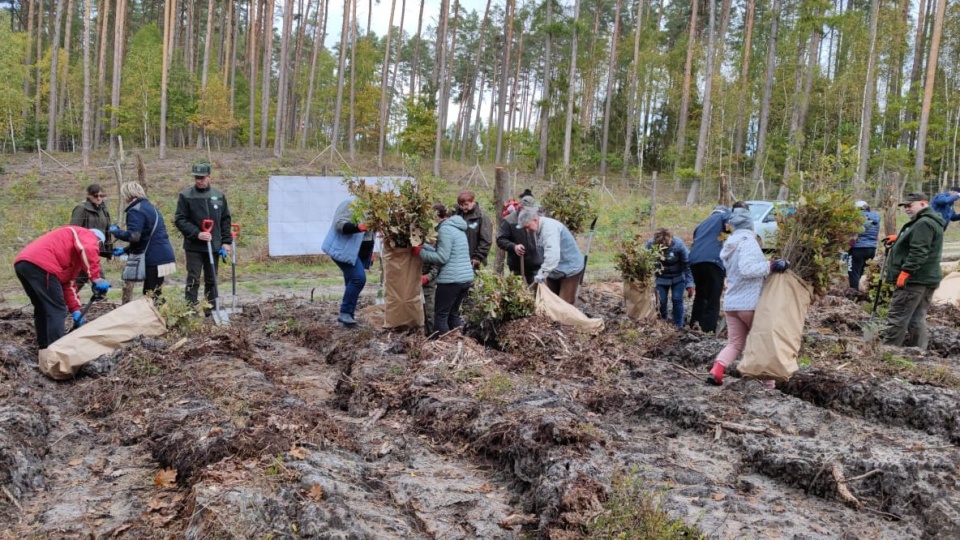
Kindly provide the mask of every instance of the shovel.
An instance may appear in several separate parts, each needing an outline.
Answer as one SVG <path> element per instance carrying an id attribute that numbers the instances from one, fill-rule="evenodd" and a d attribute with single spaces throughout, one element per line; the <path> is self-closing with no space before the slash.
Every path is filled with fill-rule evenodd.
<path id="1" fill-rule="evenodd" d="M 105 293 L 100 292 L 93 288 L 93 293 L 90 299 L 86 305 L 82 309 L 80 313 L 80 320 L 83 320 L 86 314 L 94 302 L 105 299 Z M 75 321 L 72 327 L 68 333 L 80 328 L 80 324 Z"/>
<path id="2" fill-rule="evenodd" d="M 231 234 L 233 241 L 231 252 L 232 288 L 232 302 L 231 307 L 223 310 L 230 314 L 237 314 L 242 313 L 242 308 L 237 307 L 237 290 L 236 267 L 236 262 L 237 240 L 240 230 L 240 224 L 231 224 Z"/>
<path id="3" fill-rule="evenodd" d="M 214 288 L 214 309 L 212 316 L 215 324 L 219 326 L 229 324 L 229 313 L 220 310 L 219 288 L 216 264 L 212 249 L 212 240 L 208 240 L 207 243 L 209 259 L 213 274 Z M 210 233 L 213 229 L 214 223 L 212 219 L 204 219 L 201 224 L 201 228 L 202 232 Z"/>

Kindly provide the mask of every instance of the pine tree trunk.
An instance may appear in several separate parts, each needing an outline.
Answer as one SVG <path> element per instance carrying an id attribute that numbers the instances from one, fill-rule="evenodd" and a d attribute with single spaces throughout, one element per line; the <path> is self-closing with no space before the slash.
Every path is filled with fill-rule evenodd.
<path id="1" fill-rule="evenodd" d="M 57 146 L 57 133 L 56 129 L 57 111 L 58 65 L 59 61 L 60 33 L 60 29 L 62 25 L 63 9 L 63 4 L 64 0 L 57 0 L 55 14 L 55 18 L 52 44 L 51 49 L 50 86 L 48 104 L 48 121 L 47 144 L 47 152 L 52 152 L 56 150 Z"/>
<path id="2" fill-rule="evenodd" d="M 747 106 L 747 101 L 750 85 L 749 72 L 752 48 L 752 39 L 755 9 L 755 0 L 749 0 L 747 8 L 744 35 L 743 58 L 741 67 L 739 97 L 735 127 L 733 153 L 738 156 L 744 154 L 747 126 L 751 115 Z"/>
<path id="3" fill-rule="evenodd" d="M 126 0 L 117 0 L 114 21 L 113 66 L 111 92 L 110 141 L 110 148 L 109 155 L 111 160 L 116 159 L 117 155 L 117 136 L 114 134 L 118 124 L 118 113 L 120 102 L 120 88 L 125 37 L 126 9 Z M 165 135 L 165 113 L 161 118 L 161 128 Z M 165 96 L 166 85 L 162 83 L 161 91 Z M 163 98 L 161 103 L 165 111 L 165 102 Z M 164 22 L 164 29 L 168 26 L 168 22 Z M 161 153 L 161 159 L 166 156 Z"/>
<path id="4" fill-rule="evenodd" d="M 926 6 L 926 0 L 919 0 L 918 12 L 913 51 L 913 60 L 911 70 L 910 84 L 905 103 L 904 125 L 908 126 L 915 120 L 914 106 L 919 88 L 920 80 L 920 75 L 923 58 L 921 53 L 923 49 Z M 910 129 L 904 129 L 901 134 L 900 145 L 903 148 L 909 148 L 911 131 Z"/>
<path id="5" fill-rule="evenodd" d="M 640 38 L 643 19 L 643 0 L 637 0 L 636 15 L 637 19 L 634 38 L 633 57 L 630 70 L 629 91 L 627 102 L 627 114 L 621 178 L 626 181 L 628 173 L 631 155 L 633 133 L 637 117 L 637 105 L 639 89 L 639 64 Z"/>
<path id="6" fill-rule="evenodd" d="M 325 26 L 326 18 L 327 0 L 321 0 L 317 10 L 316 25 L 308 86 L 306 100 L 304 108 L 299 145 L 300 150 L 304 150 L 306 146 L 307 133 L 310 122 L 310 118 L 319 52 L 323 45 L 323 37 L 322 32 L 321 17 L 323 17 L 323 23 Z"/>
<path id="7" fill-rule="evenodd" d="M 773 90 L 774 74 L 776 63 L 776 52 L 780 13 L 782 0 L 773 0 L 771 11 L 771 25 L 770 32 L 768 37 L 766 67 L 761 103 L 755 158 L 753 170 L 751 177 L 752 181 L 755 185 L 760 182 L 762 197 L 766 198 L 765 183 L 763 179 L 763 171 L 766 154 L 766 138 L 770 114 L 770 104 Z"/>
<path id="8" fill-rule="evenodd" d="M 275 0 L 266 0 L 265 9 L 265 16 L 262 22 L 264 52 L 263 56 L 261 85 L 260 148 L 266 149 L 268 140 L 269 130 L 269 119 L 270 99 L 272 72 L 272 61 L 273 27 Z"/>
<path id="9" fill-rule="evenodd" d="M 208 81 L 210 58 L 212 47 L 214 23 L 215 0 L 208 0 L 208 9 L 206 23 L 202 64 L 201 81 L 200 97 L 201 99 L 205 96 Z M 205 129 L 200 127 L 197 139 L 196 146 L 198 150 L 204 148 Z"/>
<path id="10" fill-rule="evenodd" d="M 258 35 L 261 21 L 258 15 L 261 3 L 260 0 L 249 0 L 249 8 L 247 62 L 249 70 L 248 101 L 249 105 L 248 124 L 248 147 L 251 149 L 255 148 L 255 137 L 256 99 Z"/>
<path id="11" fill-rule="evenodd" d="M 688 120 L 693 61 L 694 51 L 696 47 L 696 33 L 698 21 L 698 7 L 699 1 L 695 0 L 691 2 L 692 10 L 689 26 L 686 59 L 685 63 L 680 108 L 678 119 L 678 125 L 675 144 L 676 148 L 677 162 L 679 163 L 684 154 L 686 138 L 686 129 Z"/>
<path id="12" fill-rule="evenodd" d="M 23 82 L 23 93 L 27 103 L 31 96 L 31 82 L 30 67 L 32 63 L 33 43 L 32 38 L 34 30 L 34 13 L 36 0 L 26 0 L 28 4 L 27 11 L 27 32 L 25 50 L 25 58 L 24 62 L 25 68 Z M 23 122 L 27 122 L 29 111 L 25 105 L 21 113 Z"/>
<path id="13" fill-rule="evenodd" d="M 399 83 L 398 79 L 399 73 L 399 66 L 401 62 L 402 56 L 405 16 L 406 0 L 401 0 L 401 14 L 397 39 L 399 44 L 396 48 L 395 59 L 392 70 L 391 79 L 391 90 L 396 93 L 396 97 L 392 97 L 388 107 L 388 123 L 389 121 L 389 112 L 393 102 L 403 103 L 404 98 L 403 89 L 403 85 Z M 396 147 L 399 149 L 399 145 Z"/>
<path id="14" fill-rule="evenodd" d="M 83 64 L 83 107 L 81 140 L 82 156 L 82 164 L 85 169 L 90 166 L 90 154 L 92 143 L 92 119 L 93 111 L 91 81 L 90 37 L 92 20 L 93 0 L 85 0 L 83 19 L 82 48 Z"/>
<path id="15" fill-rule="evenodd" d="M 173 52 L 172 45 L 174 30 L 174 21 L 176 17 L 176 0 L 171 0 L 168 7 L 165 1 L 164 19 L 165 17 L 162 62 L 161 99 L 160 127 L 159 158 L 164 160 L 166 156 L 168 102 L 167 104 L 168 90 L 169 70 L 171 58 Z M 120 69 L 119 62 L 115 61 L 115 71 Z M 115 129 L 114 123 L 112 119 L 111 130 Z M 115 82 L 120 78 L 115 73 Z M 117 95 L 117 104 L 119 104 L 119 95 Z M 121 0 L 122 4 L 127 0 Z M 119 89 L 115 88 L 118 94 Z"/>
<path id="16" fill-rule="evenodd" d="M 572 21 L 574 26 L 571 41 L 571 51 L 569 63 L 569 70 L 567 80 L 568 84 L 564 138 L 563 155 L 563 166 L 566 175 L 570 164 L 572 149 L 572 129 L 574 113 L 575 84 L 577 68 L 577 51 L 579 34 L 577 23 L 579 19 L 580 0 L 575 0 Z"/>
<path id="17" fill-rule="evenodd" d="M 447 22 L 449 18 L 449 0 L 441 0 L 440 9 L 439 25 L 437 30 L 436 45 L 438 59 L 435 71 L 436 77 L 435 83 L 439 86 L 438 108 L 433 165 L 432 173 L 436 178 L 441 176 L 442 145 L 444 132 L 443 112 L 445 103 L 447 98 L 446 93 L 447 86 L 444 80 L 446 77 L 440 75 L 446 73 L 446 67 L 448 49 L 446 45 L 447 33 Z"/>
<path id="18" fill-rule="evenodd" d="M 348 141 L 348 146 L 349 158 L 352 163 L 356 158 L 356 133 L 355 129 L 356 113 L 356 50 L 358 39 L 358 33 L 359 27 L 356 23 L 357 19 L 357 2 L 360 0 L 352 0 L 352 20 L 355 23 L 351 25 L 350 68 L 350 85 L 349 108 Z"/>
<path id="19" fill-rule="evenodd" d="M 606 90 L 603 120 L 603 127 L 601 149 L 600 176 L 606 178 L 607 159 L 611 106 L 612 106 L 614 85 L 616 78 L 617 54 L 617 46 L 619 38 L 620 19 L 620 15 L 622 0 L 616 0 L 615 6 L 614 27 L 610 48 Z"/>
<path id="20" fill-rule="evenodd" d="M 98 148 L 102 138 L 104 117 L 104 109 L 106 102 L 106 55 L 109 27 L 110 0 L 101 0 L 100 8 L 98 12 L 99 24 L 99 50 L 97 58 L 98 63 L 97 78 L 97 103 L 95 119 L 95 131 L 93 139 L 94 148 Z"/>
<path id="21" fill-rule="evenodd" d="M 334 160 L 334 156 L 340 147 L 339 142 L 339 133 L 342 114 L 343 94 L 345 74 L 344 75 L 347 43 L 347 34 L 350 23 L 349 7 L 352 0 L 344 0 L 343 16 L 343 20 L 340 44 L 337 83 L 337 94 L 335 106 L 331 142 L 330 163 L 333 164 Z"/>
<path id="22" fill-rule="evenodd" d="M 498 93 L 497 112 L 497 137 L 495 159 L 495 164 L 501 164 L 503 155 L 503 138 L 506 102 L 507 98 L 507 86 L 510 70 L 510 58 L 514 19 L 515 0 L 505 0 L 506 4 L 507 22 L 505 30 L 505 35 L 503 59 L 501 65 L 501 79 Z"/>
<path id="23" fill-rule="evenodd" d="M 708 147 L 712 113 L 712 90 L 716 58 L 716 3 L 711 0 L 708 4 L 708 30 L 704 90 L 702 101 L 701 121 L 698 136 L 698 144 L 696 150 L 694 170 L 697 175 L 693 180 L 686 199 L 686 205 L 697 205 L 699 192 L 700 179 L 704 171 L 704 164 Z"/>
<path id="24" fill-rule="evenodd" d="M 417 30 L 416 35 L 410 76 L 411 80 L 410 89 L 411 87 L 411 95 L 415 95 L 419 94 L 419 90 L 418 85 L 420 77 L 420 53 L 419 53 L 421 41 L 424 10 L 425 4 L 425 0 L 421 0 L 420 5 Z"/>
<path id="25" fill-rule="evenodd" d="M 387 123 L 389 119 L 389 114 L 388 110 L 389 104 L 388 95 L 391 91 L 388 81 L 388 77 L 390 64 L 390 50 L 394 14 L 396 5 L 396 0 L 391 0 L 390 16 L 385 40 L 384 55 L 381 74 L 381 95 L 379 111 L 378 154 L 377 160 L 378 168 L 383 169 L 383 158 L 385 149 L 386 139 Z"/>
<path id="26" fill-rule="evenodd" d="M 923 179 L 926 140 L 928 132 L 931 108 L 943 26 L 944 16 L 946 8 L 946 0 L 938 0 L 933 23 L 932 34 L 926 68 L 923 99 L 919 123 L 915 155 L 914 174 L 916 179 Z"/>
<path id="27" fill-rule="evenodd" d="M 876 87 L 875 68 L 877 56 L 877 34 L 879 11 L 879 0 L 871 0 L 870 23 L 870 47 L 867 62 L 866 78 L 864 86 L 863 102 L 858 152 L 859 158 L 857 173 L 854 182 L 854 195 L 862 196 L 866 180 L 868 161 L 870 153 L 870 142 L 872 131 L 872 121 L 874 101 Z"/>
<path id="28" fill-rule="evenodd" d="M 540 113 L 540 134 L 539 157 L 537 164 L 537 177 L 543 180 L 547 167 L 548 143 L 549 130 L 548 126 L 550 111 L 549 105 L 551 100 L 550 89 L 550 80 L 552 76 L 551 50 L 552 44 L 552 8 L 553 0 L 546 0 L 545 6 L 546 15 L 545 22 L 547 33 L 544 51 L 543 86 Z"/>
<path id="29" fill-rule="evenodd" d="M 59 76 L 58 107 L 57 105 L 58 124 L 62 121 L 61 117 L 67 109 L 69 72 L 71 59 L 72 29 L 73 14 L 74 8 L 74 0 L 67 0 L 67 5 L 64 26 L 64 33 L 63 48 L 65 52 L 65 62 L 60 70 Z"/>
<path id="30" fill-rule="evenodd" d="M 37 22 L 36 33 L 37 37 L 36 44 L 35 80 L 34 105 L 34 124 L 39 127 L 41 114 L 42 82 L 42 65 L 43 52 L 42 47 L 44 31 L 43 30 L 43 0 L 37 0 Z"/>
<path id="31" fill-rule="evenodd" d="M 273 154 L 279 160 L 283 155 L 286 131 L 285 124 L 287 115 L 288 97 L 289 47 L 290 35 L 292 31 L 293 11 L 293 0 L 284 0 L 284 7 L 283 24 L 281 34 L 277 98 L 277 107 L 275 113 L 275 132 Z"/>

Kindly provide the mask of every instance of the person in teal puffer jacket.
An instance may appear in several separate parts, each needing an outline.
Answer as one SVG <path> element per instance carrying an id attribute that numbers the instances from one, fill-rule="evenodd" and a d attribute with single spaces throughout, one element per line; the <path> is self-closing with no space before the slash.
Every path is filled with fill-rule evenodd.
<path id="1" fill-rule="evenodd" d="M 469 245 L 466 234 L 467 224 L 462 217 L 455 215 L 449 218 L 441 219 L 437 227 L 438 235 L 436 246 L 426 245 L 414 249 L 425 263 L 431 263 L 441 266 L 436 278 L 437 285 L 434 309 L 434 330 L 436 335 L 441 336 L 453 329 L 461 327 L 460 308 L 468 293 L 474 277 L 473 266 L 470 259 Z"/>

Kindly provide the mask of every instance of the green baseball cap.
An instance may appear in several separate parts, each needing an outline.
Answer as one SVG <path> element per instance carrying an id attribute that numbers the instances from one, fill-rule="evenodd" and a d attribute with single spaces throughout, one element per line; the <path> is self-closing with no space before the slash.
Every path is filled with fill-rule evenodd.
<path id="1" fill-rule="evenodd" d="M 211 164 L 207 162 L 199 162 L 192 164 L 191 173 L 194 177 L 202 176 L 209 176 L 211 173 Z"/>

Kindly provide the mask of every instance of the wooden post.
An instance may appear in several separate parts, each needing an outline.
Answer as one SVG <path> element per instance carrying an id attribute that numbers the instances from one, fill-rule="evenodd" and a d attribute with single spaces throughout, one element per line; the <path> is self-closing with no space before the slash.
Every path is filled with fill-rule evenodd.
<path id="1" fill-rule="evenodd" d="M 493 234 L 495 240 L 502 219 L 501 214 L 502 209 L 508 198 L 508 175 L 506 169 L 501 165 L 497 165 L 495 169 L 494 202 L 494 208 L 490 210 L 492 215 L 496 216 Z M 496 249 L 496 253 L 494 266 L 494 270 L 497 275 L 501 275 L 503 272 L 505 256 L 505 252 L 500 249 Z"/>

